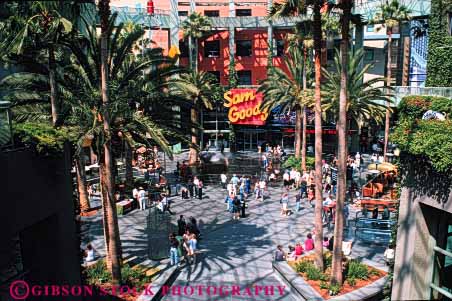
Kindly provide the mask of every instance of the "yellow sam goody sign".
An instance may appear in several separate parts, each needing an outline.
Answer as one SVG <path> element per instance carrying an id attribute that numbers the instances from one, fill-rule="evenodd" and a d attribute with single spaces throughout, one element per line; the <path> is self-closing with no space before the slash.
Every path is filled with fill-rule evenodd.
<path id="1" fill-rule="evenodd" d="M 224 106 L 229 108 L 228 117 L 229 121 L 234 124 L 259 125 L 264 125 L 267 118 L 269 114 L 267 108 L 261 111 L 260 106 L 262 102 L 262 93 L 256 93 L 256 89 L 233 89 L 224 93 L 224 100 L 225 98 Z"/>

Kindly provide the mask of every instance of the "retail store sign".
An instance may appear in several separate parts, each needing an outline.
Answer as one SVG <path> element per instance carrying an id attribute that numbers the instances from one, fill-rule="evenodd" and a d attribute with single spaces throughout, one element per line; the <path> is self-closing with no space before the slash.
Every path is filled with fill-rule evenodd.
<path id="1" fill-rule="evenodd" d="M 269 113 L 267 108 L 262 111 L 260 107 L 263 100 L 263 96 L 261 93 L 257 93 L 255 89 L 232 89 L 224 93 L 224 100 L 225 98 L 224 106 L 229 108 L 228 117 L 229 121 L 233 124 L 250 125 L 264 125 L 268 117 Z"/>

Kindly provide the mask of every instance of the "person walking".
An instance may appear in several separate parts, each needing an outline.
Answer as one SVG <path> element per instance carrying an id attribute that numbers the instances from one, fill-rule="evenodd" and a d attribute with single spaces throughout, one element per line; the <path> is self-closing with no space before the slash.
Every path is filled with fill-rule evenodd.
<path id="1" fill-rule="evenodd" d="M 178 235 L 182 237 L 185 232 L 187 225 L 185 219 L 183 215 L 180 215 L 180 217 L 178 221 L 177 220 L 178 230 Z"/>
<path id="2" fill-rule="evenodd" d="M 146 193 L 143 187 L 139 187 L 138 195 L 138 199 L 140 208 L 140 210 L 144 211 L 146 208 Z"/>
<path id="3" fill-rule="evenodd" d="M 220 177 L 221 183 L 223 189 L 226 189 L 227 179 L 227 177 L 225 173 L 222 173 Z"/>
<path id="4" fill-rule="evenodd" d="M 178 252 L 179 243 L 175 236 L 172 233 L 169 238 L 170 242 L 170 263 L 172 266 L 177 265 L 179 265 L 179 250 Z"/>
<path id="5" fill-rule="evenodd" d="M 236 196 L 235 195 L 233 202 L 233 219 L 235 220 L 239 220 L 240 218 L 240 206 L 241 206 L 239 198 Z"/>
<path id="6" fill-rule="evenodd" d="M 201 200 L 202 200 L 203 196 L 203 184 L 202 180 L 199 180 L 198 183 L 198 199 Z"/>
<path id="7" fill-rule="evenodd" d="M 195 234 L 196 233 L 191 233 L 189 237 L 188 243 L 189 249 L 189 253 L 188 253 L 190 260 L 189 258 L 189 263 L 196 263 L 197 242 L 197 238 Z"/>
<path id="8" fill-rule="evenodd" d="M 230 194 L 228 194 L 225 200 L 225 202 L 227 206 L 226 211 L 230 211 L 232 206 L 233 201 L 233 197 L 232 193 Z"/>
<path id="9" fill-rule="evenodd" d="M 284 192 L 282 195 L 280 202 L 282 206 L 281 211 L 281 215 L 283 215 L 288 216 L 289 211 L 288 209 L 289 197 L 287 192 Z"/>
<path id="10" fill-rule="evenodd" d="M 248 196 L 251 192 L 251 180 L 249 176 L 246 176 L 245 183 L 245 191 Z"/>
<path id="11" fill-rule="evenodd" d="M 192 179 L 189 179 L 188 184 L 187 184 L 190 197 L 191 200 L 194 196 L 194 187 Z"/>
<path id="12" fill-rule="evenodd" d="M 298 193 L 296 196 L 296 206 L 295 208 L 296 212 L 299 212 L 301 207 L 301 200 L 302 198 L 301 193 Z"/>
<path id="13" fill-rule="evenodd" d="M 193 180 L 194 192 L 194 196 L 197 197 L 198 197 L 199 193 L 199 180 L 197 176 L 195 176 Z"/>

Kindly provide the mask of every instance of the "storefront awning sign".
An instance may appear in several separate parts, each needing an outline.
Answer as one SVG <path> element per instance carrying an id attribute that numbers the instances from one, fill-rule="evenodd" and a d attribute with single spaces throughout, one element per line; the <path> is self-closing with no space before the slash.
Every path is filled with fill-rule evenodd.
<path id="1" fill-rule="evenodd" d="M 224 106 L 229 108 L 228 117 L 229 121 L 233 124 L 250 125 L 264 125 L 267 119 L 269 114 L 268 109 L 261 110 L 260 106 L 263 100 L 263 95 L 260 93 L 256 93 L 256 89 L 232 89 L 224 93 L 224 100 L 225 98 Z"/>

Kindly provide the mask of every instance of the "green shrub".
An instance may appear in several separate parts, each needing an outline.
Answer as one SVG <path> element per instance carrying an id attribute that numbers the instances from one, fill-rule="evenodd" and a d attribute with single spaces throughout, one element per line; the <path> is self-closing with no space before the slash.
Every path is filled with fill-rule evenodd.
<path id="1" fill-rule="evenodd" d="M 366 265 L 361 263 L 356 260 L 350 260 L 348 264 L 347 273 L 347 279 L 367 279 L 369 275 L 369 273 L 368 269 Z"/>
<path id="2" fill-rule="evenodd" d="M 51 124 L 42 122 L 25 122 L 23 123 L 15 123 L 13 127 L 13 132 L 16 138 L 27 147 L 31 147 L 41 154 L 48 154 L 61 153 L 64 147 L 65 142 L 68 141 L 75 143 L 78 136 L 77 129 L 73 127 L 68 127 L 54 128 Z"/>
<path id="3" fill-rule="evenodd" d="M 98 260 L 96 263 L 86 268 L 84 272 L 86 277 L 86 282 L 91 285 L 99 285 L 97 284 L 105 283 L 111 281 L 111 275 L 107 269 L 106 262 L 103 260 Z"/>
<path id="4" fill-rule="evenodd" d="M 373 268 L 371 268 L 369 272 L 369 276 L 376 276 L 380 275 L 380 272 L 377 270 Z"/>
<path id="5" fill-rule="evenodd" d="M 329 292 L 330 296 L 334 296 L 338 294 L 339 293 L 341 289 L 341 285 L 337 283 L 333 284 L 330 284 L 329 288 Z"/>
<path id="6" fill-rule="evenodd" d="M 351 277 L 347 279 L 347 282 L 352 286 L 354 286 L 356 283 L 356 279 L 352 277 Z"/>
<path id="7" fill-rule="evenodd" d="M 306 260 L 298 262 L 295 266 L 296 271 L 300 273 L 305 273 L 308 267 L 314 267 L 314 264 L 312 262 Z"/>
<path id="8" fill-rule="evenodd" d="M 296 158 L 296 157 L 292 155 L 287 158 L 287 159 L 282 165 L 283 168 L 293 168 L 297 170 L 297 171 L 301 171 L 301 162 L 302 162 L 301 158 Z M 311 169 L 314 168 L 315 160 L 315 158 L 310 156 L 307 156 L 306 159 L 306 167 Z"/>
<path id="9" fill-rule="evenodd" d="M 332 254 L 330 253 L 326 254 L 324 254 L 323 259 L 324 264 L 325 268 L 328 268 L 332 266 Z"/>
<path id="10" fill-rule="evenodd" d="M 411 96 L 407 96 L 402 99 L 398 107 L 401 118 L 407 118 L 416 119 L 421 118 L 424 113 L 429 110 L 432 100 L 430 96 L 422 96 L 415 95 Z"/>
<path id="11" fill-rule="evenodd" d="M 323 279 L 321 271 L 314 266 L 315 265 L 311 265 L 306 268 L 306 276 L 308 280 L 312 280 L 316 281 L 317 280 L 321 280 L 322 277 Z"/>
<path id="12" fill-rule="evenodd" d="M 452 114 L 452 100 L 448 98 L 442 97 L 434 97 L 430 107 L 431 110 L 443 113 L 446 113 L 449 117 L 450 119 L 450 114 Z"/>
<path id="13" fill-rule="evenodd" d="M 121 272 L 122 280 L 124 284 L 129 286 L 130 287 L 143 287 L 143 286 L 151 281 L 151 277 L 147 276 L 146 277 L 146 272 L 143 268 L 137 267 L 133 268 L 126 264 L 122 266 Z"/>
<path id="14" fill-rule="evenodd" d="M 146 271 L 142 268 L 138 267 L 132 268 L 129 264 L 124 264 L 121 268 L 122 283 L 131 287 L 142 287 L 146 284 L 151 282 L 151 277 L 146 275 Z M 86 277 L 86 282 L 91 285 L 99 285 L 103 283 L 107 283 L 111 281 L 111 275 L 107 268 L 105 260 L 102 259 L 97 261 L 96 263 L 90 266 L 85 269 L 84 273 Z"/>
<path id="15" fill-rule="evenodd" d="M 321 281 L 320 284 L 320 289 L 329 289 L 329 284 L 327 282 L 323 281 Z"/>

